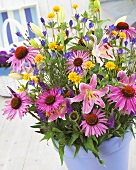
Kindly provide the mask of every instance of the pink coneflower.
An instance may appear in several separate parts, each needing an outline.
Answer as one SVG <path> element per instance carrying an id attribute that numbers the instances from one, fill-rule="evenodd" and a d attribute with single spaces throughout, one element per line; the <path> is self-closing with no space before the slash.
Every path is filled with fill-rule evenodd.
<path id="1" fill-rule="evenodd" d="M 122 71 L 121 70 L 118 74 L 118 78 L 120 79 L 120 85 L 121 83 L 122 87 L 116 87 L 109 85 L 109 88 L 111 92 L 112 93 L 108 94 L 109 101 L 113 103 L 113 102 L 117 103 L 115 104 L 115 108 L 119 108 L 119 111 L 124 110 L 124 113 L 126 113 L 127 109 L 129 114 L 132 112 L 130 111 L 136 111 L 136 91 L 135 78 L 135 74 L 133 74 L 129 77 L 127 77 L 126 73 Z"/>
<path id="2" fill-rule="evenodd" d="M 129 38 L 135 37 L 134 36 L 135 33 L 136 35 L 136 29 L 134 27 L 130 27 L 126 22 L 119 22 L 116 26 L 117 31 L 119 31 L 120 33 L 120 31 L 125 33 L 126 35 L 127 40 Z"/>
<path id="3" fill-rule="evenodd" d="M 27 63 L 29 69 L 32 68 L 32 64 L 35 64 L 34 59 L 38 52 L 37 50 L 31 47 L 30 47 L 21 46 L 17 47 L 15 51 L 13 56 L 11 57 L 10 58 L 10 59 L 6 62 L 11 63 L 11 68 L 16 72 L 20 72 L 24 70 L 25 68 L 25 64 Z"/>
<path id="4" fill-rule="evenodd" d="M 28 105 L 32 104 L 31 100 L 30 99 L 27 95 L 27 91 L 25 91 L 20 94 L 15 93 L 15 92 L 10 89 L 12 93 L 11 96 L 12 94 L 12 99 L 7 101 L 6 102 L 6 108 L 4 109 L 4 113 L 2 114 L 6 115 L 4 114 L 8 114 L 7 120 L 8 119 L 12 120 L 18 113 L 21 120 L 22 118 L 25 114 L 26 114 L 28 109 Z"/>
<path id="5" fill-rule="evenodd" d="M 37 102 L 36 100 L 37 108 L 40 110 L 44 112 L 48 112 L 49 114 L 55 110 L 58 110 L 60 106 L 61 106 L 64 101 L 64 97 L 63 96 L 59 94 L 58 89 L 54 88 L 51 88 L 50 91 L 44 90 L 44 92 L 40 95 L 38 97 Z"/>
<path id="6" fill-rule="evenodd" d="M 108 120 L 109 119 L 105 118 L 105 113 L 100 113 L 100 109 L 95 109 L 91 112 L 93 113 L 87 114 L 85 114 L 83 115 L 85 120 L 84 119 L 80 125 L 81 127 L 82 125 L 82 130 L 86 129 L 85 134 L 85 136 L 90 137 L 88 136 L 95 135 L 96 135 L 96 137 L 100 136 L 105 133 L 106 133 L 106 129 L 108 129 L 108 127 L 104 125 L 105 122 L 106 124 Z"/>
<path id="7" fill-rule="evenodd" d="M 69 59 L 67 63 L 69 66 L 67 69 L 68 74 L 69 72 L 73 72 L 82 71 L 85 64 L 89 59 L 89 55 L 91 55 L 87 52 L 83 52 L 85 51 L 76 50 L 78 51 L 73 51 L 72 50 L 73 54 Z"/>

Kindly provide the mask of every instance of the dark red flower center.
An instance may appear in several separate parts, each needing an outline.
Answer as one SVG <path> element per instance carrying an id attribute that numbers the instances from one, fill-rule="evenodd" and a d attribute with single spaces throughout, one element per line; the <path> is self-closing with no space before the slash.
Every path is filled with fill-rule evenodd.
<path id="1" fill-rule="evenodd" d="M 85 46 L 85 45 L 82 38 L 80 38 L 78 42 L 78 44 L 83 45 L 81 46 Z"/>
<path id="2" fill-rule="evenodd" d="M 28 51 L 26 47 L 22 46 L 19 47 L 18 46 L 14 53 L 16 58 L 19 59 L 21 59 L 25 58 L 28 53 Z"/>
<path id="3" fill-rule="evenodd" d="M 123 95 L 128 98 L 130 98 L 134 96 L 135 92 L 134 88 L 128 85 L 129 86 L 125 86 L 122 90 Z"/>
<path id="4" fill-rule="evenodd" d="M 20 98 L 16 97 L 14 98 L 12 98 L 11 102 L 11 106 L 13 109 L 17 109 L 21 106 L 22 102 L 22 100 Z"/>
<path id="5" fill-rule="evenodd" d="M 76 58 L 73 63 L 75 67 L 76 66 L 81 66 L 83 62 L 84 61 L 80 58 Z"/>
<path id="6" fill-rule="evenodd" d="M 98 122 L 98 117 L 94 114 L 88 114 L 86 118 L 86 122 L 88 125 L 92 125 L 93 126 L 97 124 Z"/>
<path id="7" fill-rule="evenodd" d="M 47 105 L 52 105 L 55 101 L 55 96 L 50 95 L 46 97 L 45 102 Z"/>
<path id="8" fill-rule="evenodd" d="M 129 25 L 125 22 L 119 22 L 116 27 L 118 30 L 128 30 L 129 29 Z"/>

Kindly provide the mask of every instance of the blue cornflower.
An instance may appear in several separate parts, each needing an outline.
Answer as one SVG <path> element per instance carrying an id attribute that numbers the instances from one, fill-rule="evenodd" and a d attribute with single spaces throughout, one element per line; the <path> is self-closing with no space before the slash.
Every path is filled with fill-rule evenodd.
<path id="1" fill-rule="evenodd" d="M 73 23 L 73 21 L 71 19 L 69 22 L 69 26 L 72 27 Z"/>
<path id="2" fill-rule="evenodd" d="M 41 45 L 44 46 L 45 46 L 45 40 L 41 40 Z"/>
<path id="3" fill-rule="evenodd" d="M 103 42 L 104 44 L 108 42 L 108 38 L 107 37 L 103 39 Z"/>
<path id="4" fill-rule="evenodd" d="M 115 28 L 114 24 L 113 24 L 109 26 L 110 31 L 114 30 Z"/>
<path id="5" fill-rule="evenodd" d="M 80 16 L 79 14 L 75 14 L 75 18 L 78 22 L 78 20 Z"/>
<path id="6" fill-rule="evenodd" d="M 117 51 L 117 53 L 120 54 L 118 55 L 123 54 L 123 49 L 121 48 L 120 47 Z"/>
<path id="7" fill-rule="evenodd" d="M 87 19 L 86 18 L 82 18 L 81 22 L 84 23 L 88 22 L 87 21 Z"/>
<path id="8" fill-rule="evenodd" d="M 52 52 L 50 53 L 52 57 L 56 57 L 56 52 Z"/>
<path id="9" fill-rule="evenodd" d="M 89 28 L 92 28 L 94 24 L 91 22 L 89 24 Z"/>
<path id="10" fill-rule="evenodd" d="M 132 45 L 136 44 L 136 38 L 132 38 Z"/>
<path id="11" fill-rule="evenodd" d="M 33 86 L 35 85 L 34 80 L 30 80 L 29 84 Z"/>
<path id="12" fill-rule="evenodd" d="M 45 25 L 45 22 L 44 18 L 41 17 L 40 19 L 43 24 Z"/>
<path id="13" fill-rule="evenodd" d="M 86 41 L 89 41 L 90 39 L 90 37 L 86 35 L 84 37 L 83 35 L 83 39 Z"/>
<path id="14" fill-rule="evenodd" d="M 36 68 L 34 71 L 34 75 L 38 75 L 38 70 Z"/>

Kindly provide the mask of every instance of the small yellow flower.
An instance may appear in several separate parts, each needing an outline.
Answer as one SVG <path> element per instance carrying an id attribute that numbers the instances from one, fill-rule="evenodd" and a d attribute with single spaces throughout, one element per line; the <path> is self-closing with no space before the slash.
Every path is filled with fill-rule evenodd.
<path id="1" fill-rule="evenodd" d="M 73 4 L 72 7 L 73 9 L 77 9 L 78 8 L 78 4 Z"/>
<path id="2" fill-rule="evenodd" d="M 119 35 L 119 37 L 123 39 L 126 38 L 126 34 L 124 32 L 120 32 Z"/>
<path id="3" fill-rule="evenodd" d="M 75 84 L 79 84 L 82 78 L 80 75 L 76 75 L 78 76 L 75 76 L 74 80 L 73 80 Z"/>
<path id="4" fill-rule="evenodd" d="M 107 69 L 111 70 L 115 69 L 115 65 L 116 66 L 113 62 L 110 61 L 106 63 L 105 66 Z"/>
<path id="5" fill-rule="evenodd" d="M 117 31 L 113 30 L 112 33 L 113 36 L 116 37 L 118 33 Z"/>
<path id="6" fill-rule="evenodd" d="M 95 7 L 93 10 L 95 12 L 99 12 L 100 10 L 100 9 Z"/>
<path id="7" fill-rule="evenodd" d="M 54 12 L 50 12 L 48 15 L 49 20 L 50 19 L 53 19 L 55 17 L 55 13 Z"/>
<path id="8" fill-rule="evenodd" d="M 42 54 L 37 54 L 34 59 L 35 63 L 39 63 L 43 61 L 44 56 L 40 55 Z"/>
<path id="9" fill-rule="evenodd" d="M 49 47 L 51 50 L 55 50 L 57 47 L 57 46 L 56 42 L 51 42 L 50 44 L 49 42 Z"/>
<path id="10" fill-rule="evenodd" d="M 18 90 L 21 94 L 25 89 L 23 87 L 18 87 Z"/>
<path id="11" fill-rule="evenodd" d="M 26 73 L 25 75 L 24 73 L 23 79 L 27 81 L 30 80 L 30 74 Z"/>
<path id="12" fill-rule="evenodd" d="M 30 80 L 33 80 L 36 85 L 38 82 L 38 78 L 35 76 L 34 76 L 30 78 L 32 79 Z"/>
<path id="13" fill-rule="evenodd" d="M 108 74 L 106 74 L 106 78 L 108 78 Z"/>
<path id="14" fill-rule="evenodd" d="M 63 49 L 63 46 L 57 46 L 57 50 L 60 51 Z"/>
<path id="15" fill-rule="evenodd" d="M 74 81 L 76 76 L 77 76 L 77 73 L 75 72 L 70 72 L 68 76 L 68 79 L 72 81 Z"/>
<path id="16" fill-rule="evenodd" d="M 94 65 L 91 61 L 87 61 L 84 66 L 85 69 L 89 69 L 94 68 Z"/>
<path id="17" fill-rule="evenodd" d="M 53 9 L 53 11 L 57 13 L 58 12 L 60 11 L 60 7 L 58 6 L 54 6 Z"/>
<path id="18" fill-rule="evenodd" d="M 50 115 L 47 111 L 46 113 L 46 117 L 49 117 Z"/>

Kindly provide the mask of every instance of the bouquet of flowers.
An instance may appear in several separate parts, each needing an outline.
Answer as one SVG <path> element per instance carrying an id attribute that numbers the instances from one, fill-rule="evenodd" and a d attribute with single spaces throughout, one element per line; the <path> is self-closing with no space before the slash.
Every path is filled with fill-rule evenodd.
<path id="1" fill-rule="evenodd" d="M 11 63 L 11 68 L 15 71 L 9 75 L 19 80 L 24 80 L 22 84 L 18 87 L 18 92 L 9 87 L 12 98 L 6 102 L 6 106 L 3 110 L 9 120 L 14 119 L 17 115 L 22 119 L 23 116 L 30 115 L 37 119 L 37 123 L 31 127 L 38 128 L 37 132 L 44 134 L 43 140 L 47 140 L 51 139 L 53 143 L 59 151 L 61 162 L 63 162 L 64 149 L 65 145 L 77 147 L 73 156 L 76 157 L 81 146 L 86 152 L 91 151 L 101 164 L 105 163 L 101 159 L 99 153 L 99 147 L 104 141 L 116 136 L 123 138 L 129 128 L 134 135 L 133 129 L 136 117 L 136 68 L 134 63 L 136 42 L 136 30 L 128 25 L 125 21 L 119 21 L 109 26 L 103 26 L 107 20 L 100 20 L 100 2 L 97 0 L 90 0 L 89 10 L 81 14 L 79 13 L 77 4 L 73 4 L 72 8 L 75 13 L 69 22 L 65 22 L 64 8 L 57 6 L 53 6 L 53 12 L 49 13 L 47 21 L 43 18 L 40 19 L 43 25 L 43 30 L 32 23 L 28 23 L 30 29 L 37 36 L 34 40 L 27 35 L 23 37 L 25 41 L 24 45 L 20 46 L 13 50 L 13 56 L 6 62 Z M 55 140 L 58 140 L 58 146 L 56 146 Z M 22 36 L 18 31 L 17 36 Z"/>

